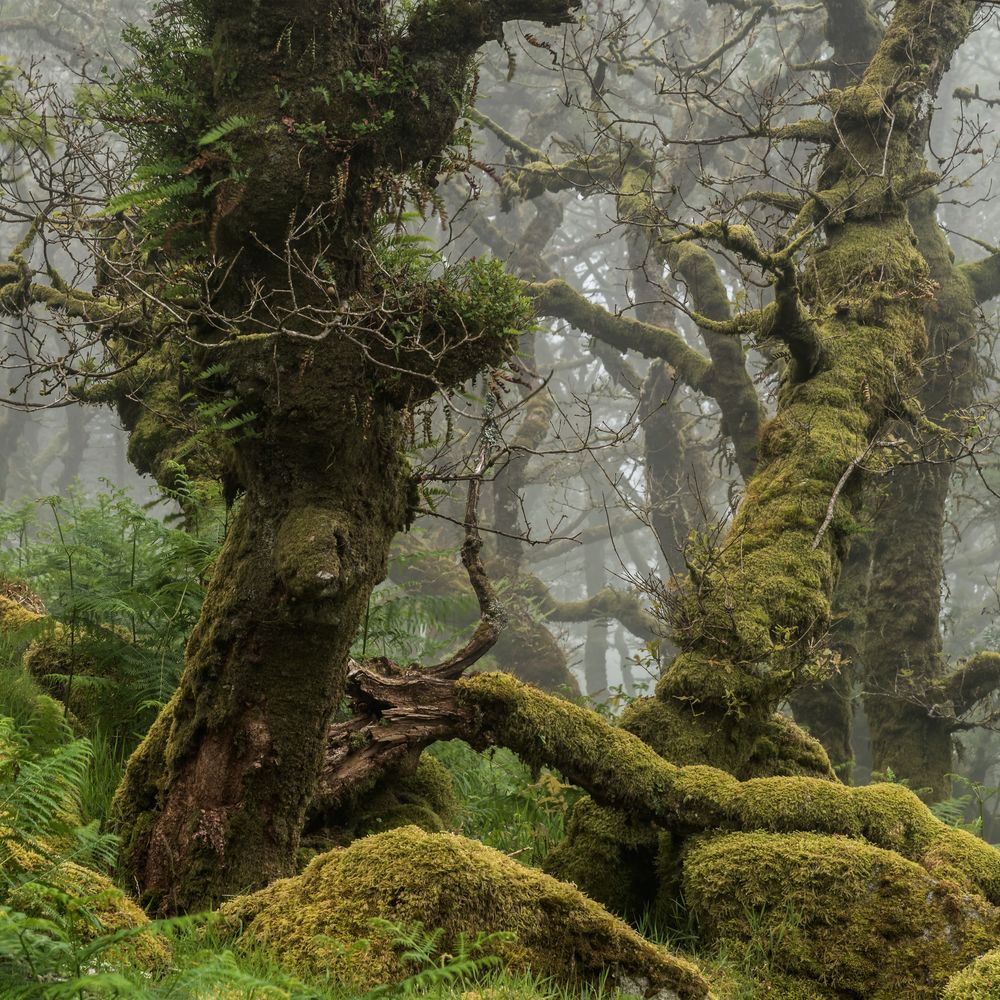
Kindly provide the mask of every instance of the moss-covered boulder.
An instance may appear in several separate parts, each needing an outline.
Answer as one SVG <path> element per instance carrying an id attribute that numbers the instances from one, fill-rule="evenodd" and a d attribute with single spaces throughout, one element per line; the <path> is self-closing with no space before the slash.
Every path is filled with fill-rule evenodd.
<path id="1" fill-rule="evenodd" d="M 948 982 L 942 995 L 943 1000 L 997 1000 L 1000 996 L 1000 948 L 996 948 L 979 958 L 951 978 Z"/>
<path id="2" fill-rule="evenodd" d="M 25 607 L 18 602 L 9 597 L 0 595 L 0 630 L 9 633 L 16 632 L 37 621 L 43 616 Z"/>
<path id="3" fill-rule="evenodd" d="M 37 880 L 24 881 L 11 891 L 3 901 L 11 909 L 32 916 L 47 919 L 64 928 L 70 936 L 84 943 L 118 931 L 135 930 L 135 934 L 127 935 L 100 954 L 100 961 L 152 970 L 164 967 L 170 958 L 170 948 L 164 938 L 149 931 L 150 920 L 140 907 L 108 878 L 100 873 L 72 862 L 64 861 L 51 868 L 41 864 Z M 21 861 L 30 856 L 22 853 Z"/>
<path id="4" fill-rule="evenodd" d="M 897 854 L 851 838 L 804 833 L 780 834 L 753 832 L 722 835 L 696 841 L 690 846 L 684 864 L 684 896 L 708 942 L 730 942 L 768 952 L 764 959 L 794 975 L 810 978 L 833 991 L 870 1000 L 894 1000 L 938 997 L 949 977 L 992 945 L 1000 928 L 1000 912 L 987 901 L 947 878 L 939 878 Z"/>
<path id="5" fill-rule="evenodd" d="M 512 931 L 516 938 L 496 943 L 494 951 L 510 968 L 527 969 L 565 984 L 604 981 L 666 1000 L 709 997 L 707 984 L 694 966 L 657 948 L 570 885 L 523 866 L 489 847 L 450 833 L 430 834 L 412 825 L 368 837 L 315 858 L 300 875 L 273 883 L 262 891 L 230 901 L 221 908 L 222 926 L 240 934 L 242 943 L 263 948 L 298 970 L 329 973 L 362 986 L 398 981 L 411 972 L 393 946 L 391 933 L 372 924 L 375 917 L 405 928 L 419 922 L 427 929 L 442 928 L 441 949 L 453 951 L 462 933 Z M 369 942 L 359 951 L 358 941 Z"/>

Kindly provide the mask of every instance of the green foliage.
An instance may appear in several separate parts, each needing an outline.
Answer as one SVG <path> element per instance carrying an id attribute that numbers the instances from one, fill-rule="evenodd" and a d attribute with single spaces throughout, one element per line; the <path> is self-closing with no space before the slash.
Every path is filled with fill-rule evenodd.
<path id="1" fill-rule="evenodd" d="M 18 728 L 12 719 L 0 717 L 0 858 L 0 897 L 29 878 L 36 877 L 39 864 L 50 867 L 67 860 L 107 869 L 114 863 L 117 841 L 113 836 L 99 833 L 95 822 L 85 825 L 80 822 L 81 793 L 92 756 L 92 748 L 88 740 L 71 740 L 38 753 L 32 746 L 33 731 L 28 727 Z"/>
<path id="2" fill-rule="evenodd" d="M 457 633 L 456 629 L 448 624 L 461 601 L 445 597 L 415 593 L 387 582 L 380 586 L 371 594 L 363 623 L 352 647 L 352 655 L 359 658 L 381 655 L 400 661 L 432 659 L 452 645 Z"/>
<path id="3" fill-rule="evenodd" d="M 989 786 L 956 773 L 951 773 L 945 776 L 950 780 L 964 786 L 968 791 L 964 794 L 954 796 L 932 804 L 928 807 L 935 816 L 950 826 L 982 836 L 985 827 L 987 804 L 1000 795 L 1000 787 Z M 968 819 L 971 810 L 973 817 Z"/>
<path id="4" fill-rule="evenodd" d="M 0 57 L 0 146 L 11 146 L 23 149 L 30 149 L 49 146 L 50 142 L 38 114 L 27 106 L 20 85 L 26 81 L 27 77 L 23 70 L 10 64 L 5 58 Z M 9 171 L 10 161 L 5 161 L 5 174 Z M 7 182 L 13 179 L 8 176 Z"/>
<path id="5" fill-rule="evenodd" d="M 572 804 L 583 795 L 578 789 L 564 783 L 554 772 L 544 769 L 536 775 L 509 750 L 497 748 L 479 754 L 460 741 L 433 744 L 429 751 L 447 766 L 452 775 L 459 801 L 459 828 L 463 834 L 518 858 L 522 863 L 538 865 L 564 835 L 567 816 Z"/>
<path id="6" fill-rule="evenodd" d="M 421 922 L 405 927 L 383 919 L 374 918 L 371 925 L 389 936 L 392 946 L 397 949 L 403 962 L 415 965 L 417 970 L 398 984 L 374 988 L 368 995 L 371 999 L 393 996 L 419 996 L 429 992 L 441 998 L 445 987 L 473 978 L 486 969 L 500 964 L 500 958 L 489 949 L 498 944 L 510 943 L 516 940 L 516 935 L 507 931 L 477 932 L 471 936 L 460 934 L 453 948 L 447 952 L 442 948 L 441 941 L 444 931 L 440 927 L 427 932 Z"/>
<path id="7" fill-rule="evenodd" d="M 203 147 L 215 144 L 228 135 L 236 130 L 250 126 L 254 120 L 248 116 L 232 115 L 213 127 L 198 139 L 197 146 Z"/>
<path id="8" fill-rule="evenodd" d="M 45 680 L 110 741 L 122 735 L 132 740 L 142 734 L 173 690 L 180 673 L 185 641 L 200 611 L 207 576 L 217 550 L 218 538 L 199 536 L 168 527 L 137 504 L 124 491 L 110 486 L 91 502 L 75 491 L 64 497 L 50 497 L 0 513 L 0 573 L 28 582 L 44 599 L 50 615 L 29 659 Z"/>

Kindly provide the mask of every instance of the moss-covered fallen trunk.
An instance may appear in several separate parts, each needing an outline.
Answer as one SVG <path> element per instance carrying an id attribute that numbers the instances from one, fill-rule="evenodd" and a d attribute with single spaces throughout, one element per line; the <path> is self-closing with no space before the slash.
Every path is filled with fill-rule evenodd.
<path id="1" fill-rule="evenodd" d="M 471 939 L 476 933 L 512 932 L 513 938 L 495 940 L 489 950 L 512 969 L 526 969 L 565 985 L 604 983 L 663 1000 L 693 1000 L 710 997 L 709 988 L 695 966 L 656 947 L 573 887 L 526 867 L 485 845 L 451 834 L 431 834 L 412 826 L 364 838 L 315 858 L 300 875 L 273 883 L 262 891 L 227 902 L 220 911 L 223 928 L 239 934 L 242 944 L 263 948 L 301 972 L 328 973 L 362 987 L 401 980 L 415 971 L 393 945 L 393 931 L 371 921 L 379 919 L 408 930 L 419 922 L 426 930 L 441 928 L 440 950 L 455 955 L 461 934 Z"/>
<path id="2" fill-rule="evenodd" d="M 881 784 L 855 788 L 818 778 L 791 776 L 740 780 L 723 771 L 705 765 L 677 766 L 667 761 L 631 733 L 612 727 L 594 713 L 540 693 L 503 674 L 478 674 L 456 682 L 456 696 L 474 722 L 469 734 L 477 743 L 492 742 L 512 748 L 530 762 L 556 768 L 599 801 L 684 834 L 702 830 L 752 830 L 829 833 L 862 839 L 915 861 L 951 871 L 976 886 L 992 903 L 1000 903 L 1000 852 L 969 833 L 951 828 L 933 816 L 916 795 L 900 785 Z"/>
<path id="3" fill-rule="evenodd" d="M 357 665 L 351 675 L 355 690 L 363 690 L 371 713 L 365 723 L 333 730 L 321 785 L 347 787 L 377 758 L 380 746 L 397 752 L 441 738 L 460 737 L 476 747 L 507 746 L 532 765 L 554 767 L 603 805 L 616 807 L 637 821 L 653 823 L 682 837 L 708 830 L 824 833 L 862 839 L 972 887 L 994 904 L 1000 904 L 1000 851 L 969 833 L 948 826 L 934 816 L 916 795 L 901 785 L 885 784 L 849 788 L 829 779 L 792 775 L 741 780 L 726 772 L 706 765 L 676 765 L 664 759 L 638 737 L 609 723 L 594 712 L 543 693 L 503 673 L 480 673 L 453 681 L 418 669 L 382 676 Z"/>

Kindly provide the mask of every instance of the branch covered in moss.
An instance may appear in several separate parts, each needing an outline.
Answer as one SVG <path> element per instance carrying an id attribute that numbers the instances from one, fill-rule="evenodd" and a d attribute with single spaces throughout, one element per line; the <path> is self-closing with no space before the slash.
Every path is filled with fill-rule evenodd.
<path id="1" fill-rule="evenodd" d="M 1000 250 L 981 260 L 962 265 L 959 269 L 971 282 L 977 301 L 982 304 L 1000 295 Z"/>
<path id="2" fill-rule="evenodd" d="M 473 53 L 490 40 L 502 40 L 504 23 L 517 20 L 536 21 L 550 26 L 573 21 L 573 13 L 579 6 L 579 0 L 433 0 L 417 7 L 409 22 L 406 34 L 414 51 L 440 51 Z"/>
<path id="3" fill-rule="evenodd" d="M 680 379 L 692 388 L 698 389 L 705 384 L 711 369 L 711 362 L 687 344 L 678 332 L 622 316 L 617 316 L 589 301 L 564 281 L 557 279 L 547 282 L 527 285 L 527 291 L 534 299 L 538 315 L 557 317 L 567 321 L 577 328 L 621 350 L 633 350 L 649 358 L 660 358 L 672 365 Z"/>
<path id="4" fill-rule="evenodd" d="M 337 787 L 338 771 L 364 756 L 374 741 L 391 745 L 422 725 L 438 739 L 444 732 L 478 747 L 507 746 L 532 765 L 556 768 L 572 783 L 586 789 L 596 801 L 684 834 L 706 830 L 750 830 L 824 833 L 862 839 L 975 885 L 992 903 L 1000 902 L 1000 852 L 972 835 L 952 828 L 935 818 L 913 793 L 901 785 L 846 786 L 819 778 L 781 777 L 740 780 L 723 771 L 704 765 L 677 766 L 667 761 L 636 736 L 610 724 L 593 711 L 544 694 L 506 674 L 486 673 L 464 677 L 453 683 L 415 668 L 382 678 L 368 670 L 358 680 L 373 711 L 366 724 L 354 730 L 346 747 L 339 733 L 332 739 L 323 776 L 323 787 Z"/>
<path id="5" fill-rule="evenodd" d="M 961 663 L 957 670 L 945 678 L 941 684 L 941 692 L 946 700 L 952 703 L 955 716 L 960 718 L 971 710 L 980 701 L 989 696 L 1000 688 L 1000 653 L 988 651 L 980 651 Z"/>
<path id="6" fill-rule="evenodd" d="M 527 576 L 523 582 L 523 590 L 528 593 L 539 611 L 551 620 L 561 622 L 589 622 L 598 619 L 612 619 L 619 622 L 634 635 L 641 639 L 650 640 L 658 635 L 658 621 L 645 606 L 637 594 L 606 587 L 590 597 L 576 601 L 559 601 L 538 576 Z"/>

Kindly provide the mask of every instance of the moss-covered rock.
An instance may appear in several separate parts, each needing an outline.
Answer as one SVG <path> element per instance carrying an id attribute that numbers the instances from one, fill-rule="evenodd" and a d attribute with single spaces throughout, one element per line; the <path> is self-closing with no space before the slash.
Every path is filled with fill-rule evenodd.
<path id="1" fill-rule="evenodd" d="M 452 822 L 457 813 L 458 804 L 451 775 L 446 766 L 427 752 L 421 754 L 415 772 L 407 774 L 394 773 L 379 783 L 370 795 L 365 797 L 350 810 L 350 824 L 344 842 L 374 833 L 409 825 L 415 825 L 428 832 L 441 832 Z"/>
<path id="2" fill-rule="evenodd" d="M 948 982 L 942 995 L 944 1000 L 996 1000 L 1000 995 L 1000 948 L 995 948 L 979 958 L 953 976 Z"/>
<path id="3" fill-rule="evenodd" d="M 608 981 L 646 994 L 688 1000 L 710 995 L 697 968 L 655 947 L 573 887 L 526 867 L 483 844 L 450 834 L 430 834 L 411 826 L 371 836 L 315 858 L 299 876 L 278 881 L 257 893 L 232 900 L 220 909 L 221 919 L 249 945 L 263 948 L 301 971 L 328 972 L 363 986 L 401 979 L 410 972 L 392 946 L 390 934 L 371 925 L 373 917 L 406 927 L 420 921 L 426 928 L 442 928 L 441 948 L 453 950 L 461 933 L 509 931 L 517 938 L 496 945 L 496 951 L 507 965 L 568 983 Z M 369 941 L 366 950 L 347 952 L 361 940 Z"/>
<path id="4" fill-rule="evenodd" d="M 149 926 L 150 921 L 141 908 L 104 875 L 72 862 L 64 861 L 51 868 L 45 866 L 37 881 L 25 881 L 10 892 L 5 901 L 10 908 L 28 915 L 48 919 L 65 928 L 71 936 L 84 943 L 118 931 L 135 930 L 135 934 L 126 936 L 100 953 L 100 960 L 115 964 L 120 963 L 149 970 L 163 967 L 170 958 L 170 947 L 161 936 L 142 929 Z M 31 854 L 25 854 L 21 860 L 31 860 Z"/>
<path id="5" fill-rule="evenodd" d="M 1000 929 L 1000 914 L 994 906 L 948 879 L 936 878 L 920 866 L 896 854 L 858 840 L 813 834 L 774 834 L 756 832 L 721 835 L 693 843 L 684 863 L 684 895 L 707 940 L 732 942 L 769 951 L 768 958 L 777 968 L 866 1000 L 894 1000 L 938 997 L 948 977 L 990 946 Z"/>

